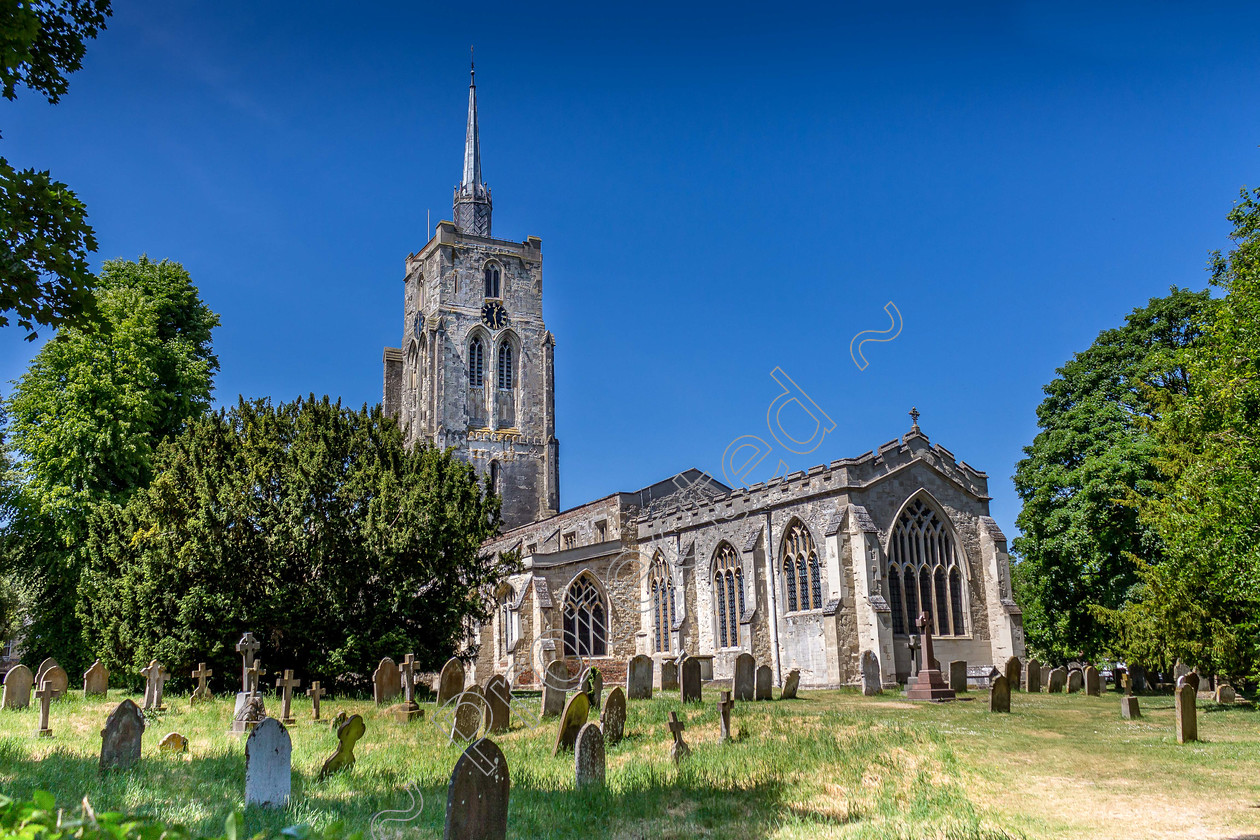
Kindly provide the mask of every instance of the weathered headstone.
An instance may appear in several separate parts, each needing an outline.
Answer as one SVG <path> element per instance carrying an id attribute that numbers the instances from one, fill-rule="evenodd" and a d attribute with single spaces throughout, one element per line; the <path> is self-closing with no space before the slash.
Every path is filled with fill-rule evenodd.
<path id="1" fill-rule="evenodd" d="M 485 700 L 481 687 L 475 684 L 459 694 L 454 701 L 454 715 L 450 737 L 450 742 L 469 742 L 477 739 L 485 719 Z"/>
<path id="2" fill-rule="evenodd" d="M 1068 671 L 1064 668 L 1060 667 L 1051 670 L 1048 679 L 1048 693 L 1062 693 L 1065 689 L 1068 677 Z"/>
<path id="3" fill-rule="evenodd" d="M 1041 678 L 1042 670 L 1041 663 L 1035 658 L 1029 660 L 1026 670 L 1025 683 L 1025 690 L 1029 693 L 1040 693 L 1042 682 Z"/>
<path id="4" fill-rule="evenodd" d="M 1176 729 L 1177 743 L 1198 741 L 1197 730 L 1196 692 L 1194 688 L 1188 685 L 1184 685 L 1176 689 L 1175 697 Z"/>
<path id="5" fill-rule="evenodd" d="M 1010 683 L 1006 675 L 1000 675 L 993 680 L 990 689 L 990 712 L 1010 713 Z"/>
<path id="6" fill-rule="evenodd" d="M 415 677 L 416 665 L 414 653 L 408 653 L 399 667 L 404 703 L 410 706 L 415 705 Z"/>
<path id="7" fill-rule="evenodd" d="M 448 790 L 444 840 L 505 840 L 510 789 L 510 779 L 506 759 L 497 745 L 487 738 L 482 738 L 469 746 L 457 762 L 453 770 Z"/>
<path id="8" fill-rule="evenodd" d="M 967 692 L 967 662 L 964 660 L 954 660 L 949 662 L 949 684 L 951 689 L 958 693 Z"/>
<path id="9" fill-rule="evenodd" d="M 339 731 L 340 727 L 346 723 L 348 719 L 348 713 L 344 710 L 340 710 L 331 721 L 330 728 L 335 732 Z"/>
<path id="10" fill-rule="evenodd" d="M 1138 719 L 1141 717 L 1138 698 L 1132 695 L 1121 696 L 1121 713 L 1123 719 Z"/>
<path id="11" fill-rule="evenodd" d="M 319 776 L 321 780 L 332 774 L 347 769 L 355 764 L 354 746 L 367 730 L 361 715 L 356 714 L 345 719 L 337 728 L 338 745 L 335 751 L 323 764 Z M 340 712 L 338 718 L 344 716 L 346 712 Z"/>
<path id="12" fill-rule="evenodd" d="M 651 699 L 653 684 L 653 659 L 649 656 L 641 654 L 630 659 L 627 668 L 626 691 L 627 699 L 631 700 L 644 699 Z"/>
<path id="13" fill-rule="evenodd" d="M 242 693 L 249 693 L 251 689 L 249 670 L 254 664 L 257 652 L 260 648 L 260 644 L 251 632 L 245 632 L 234 648 L 242 657 Z"/>
<path id="14" fill-rule="evenodd" d="M 1128 674 L 1130 681 L 1130 687 L 1133 692 L 1143 692 L 1147 689 L 1147 684 L 1145 668 L 1140 665 L 1128 664 Z"/>
<path id="15" fill-rule="evenodd" d="M 593 722 L 588 722 L 581 727 L 576 738 L 574 747 L 576 788 L 580 790 L 589 787 L 602 787 L 605 782 L 606 756 L 604 735 L 599 725 Z"/>
<path id="16" fill-rule="evenodd" d="M 373 674 L 373 682 L 374 700 L 377 705 L 385 705 L 401 694 L 401 681 L 399 669 L 392 659 L 385 657 L 380 662 Z"/>
<path id="17" fill-rule="evenodd" d="M 542 702 L 542 717 L 547 718 L 561 714 L 564 708 L 568 677 L 567 669 L 563 660 L 553 660 L 546 669 L 543 681 Z"/>
<path id="18" fill-rule="evenodd" d="M 1011 655 L 1005 663 L 1004 674 L 1007 680 L 1008 692 L 1018 690 L 1021 684 L 1022 672 L 1023 667 L 1019 658 Z"/>
<path id="19" fill-rule="evenodd" d="M 84 697 L 97 696 L 103 696 L 107 694 L 108 688 L 108 671 L 98 658 L 84 674 L 83 680 L 84 692 Z"/>
<path id="20" fill-rule="evenodd" d="M 170 675 L 158 660 L 151 660 L 148 666 L 140 670 L 140 674 L 146 678 L 146 687 L 144 699 L 144 710 L 163 710 L 162 702 L 163 687 Z"/>
<path id="21" fill-rule="evenodd" d="M 1198 673 L 1194 671 L 1190 671 L 1178 679 L 1177 685 L 1185 684 L 1191 686 L 1193 690 L 1197 693 L 1200 686 L 1200 677 Z"/>
<path id="22" fill-rule="evenodd" d="M 879 660 L 875 653 L 869 650 L 863 650 L 860 658 L 862 686 L 862 692 L 864 696 L 875 696 L 882 693 L 882 678 Z"/>
<path id="23" fill-rule="evenodd" d="M 730 691 L 722 691 L 720 700 L 718 704 L 720 728 L 720 739 L 723 743 L 731 741 L 730 718 L 734 703 Z"/>
<path id="24" fill-rule="evenodd" d="M 36 734 L 40 737 L 51 737 L 52 733 L 49 723 L 49 716 L 51 703 L 55 696 L 51 683 L 46 680 L 35 693 L 35 697 L 40 701 L 39 729 Z"/>
<path id="25" fill-rule="evenodd" d="M 773 699 L 772 691 L 773 677 L 773 669 L 768 665 L 762 665 L 757 668 L 755 679 L 755 699 L 759 701 L 764 700 L 768 701 Z"/>
<path id="26" fill-rule="evenodd" d="M 268 672 L 263 666 L 263 660 L 257 656 L 247 672 L 247 689 L 246 696 L 259 695 L 262 684 L 262 678 L 266 676 Z"/>
<path id="27" fill-rule="evenodd" d="M 437 704 L 439 708 L 445 705 L 464 691 L 466 680 L 466 675 L 463 663 L 458 659 L 453 657 L 444 664 L 440 674 L 437 692 Z"/>
<path id="28" fill-rule="evenodd" d="M 503 675 L 492 675 L 483 688 L 487 711 L 487 732 L 496 734 L 506 732 L 510 729 L 511 695 L 510 685 Z"/>
<path id="29" fill-rule="evenodd" d="M 29 708 L 34 679 L 31 671 L 26 665 L 18 664 L 8 671 L 5 677 L 3 691 L 3 698 L 0 702 L 0 707 L 7 709 Z"/>
<path id="30" fill-rule="evenodd" d="M 101 733 L 102 741 L 99 763 L 99 767 L 102 772 L 113 770 L 125 770 L 135 765 L 140 759 L 143 732 L 145 727 L 144 717 L 139 707 L 131 699 L 125 699 L 111 712 Z"/>
<path id="31" fill-rule="evenodd" d="M 676 766 L 690 754 L 690 749 L 683 739 L 682 735 L 685 730 L 685 723 L 678 720 L 676 713 L 671 711 L 669 715 L 669 728 L 674 739 L 669 755 Z"/>
<path id="32" fill-rule="evenodd" d="M 1081 691 L 1084 684 L 1084 680 L 1082 672 L 1078 669 L 1072 669 L 1068 671 L 1066 689 L 1068 694 L 1072 694 Z"/>
<path id="33" fill-rule="evenodd" d="M 257 694 L 249 694 L 246 698 L 240 709 L 235 713 L 230 732 L 234 734 L 243 734 L 251 731 L 266 717 L 266 713 L 263 698 Z"/>
<path id="34" fill-rule="evenodd" d="M 47 671 L 54 667 L 60 667 L 55 659 L 51 657 L 48 657 L 40 663 L 35 672 L 35 683 L 36 687 L 42 686 L 46 678 Z"/>
<path id="35" fill-rule="evenodd" d="M 66 695 L 70 686 L 67 672 L 53 658 L 47 658 L 40 666 L 36 673 L 35 684 L 42 687 L 44 683 L 49 683 L 53 693 L 51 697 L 55 700 Z"/>
<path id="36" fill-rule="evenodd" d="M 189 742 L 187 738 L 181 734 L 176 732 L 172 732 L 165 736 L 159 743 L 159 750 L 163 752 L 174 753 L 187 753 L 189 746 Z"/>
<path id="37" fill-rule="evenodd" d="M 281 693 L 281 701 L 282 707 L 281 722 L 287 726 L 295 723 L 291 709 L 292 695 L 293 689 L 300 687 L 300 681 L 294 678 L 292 669 L 285 669 L 282 679 L 277 679 L 276 686 Z"/>
<path id="38" fill-rule="evenodd" d="M 681 666 L 681 682 L 680 695 L 682 703 L 697 702 L 702 702 L 701 662 L 693 657 L 686 657 Z"/>
<path id="39" fill-rule="evenodd" d="M 1215 694 L 1215 702 L 1219 704 L 1233 704 L 1236 700 L 1236 692 L 1229 684 L 1221 683 L 1217 688 Z"/>
<path id="40" fill-rule="evenodd" d="M 609 746 L 617 744 L 623 737 L 627 711 L 627 703 L 624 691 L 619 686 L 612 689 L 602 711 L 601 720 L 605 743 Z"/>
<path id="41" fill-rule="evenodd" d="M 733 694 L 735 700 L 741 702 L 753 701 L 755 696 L 755 679 L 756 665 L 755 658 L 749 653 L 743 652 L 736 657 L 734 665 Z"/>
<path id="42" fill-rule="evenodd" d="M 1052 669 L 1049 665 L 1043 664 L 1041 668 L 1040 680 L 1042 685 L 1047 687 L 1047 692 L 1050 681 L 1050 674 Z"/>
<path id="43" fill-rule="evenodd" d="M 320 721 L 321 717 L 321 699 L 327 692 L 322 689 L 320 681 L 313 681 L 305 693 L 312 700 L 313 714 L 312 721 Z"/>
<path id="44" fill-rule="evenodd" d="M 603 683 L 602 673 L 599 668 L 591 666 L 585 669 L 579 682 L 580 690 L 587 694 L 591 708 L 597 710 L 601 707 Z"/>
<path id="45" fill-rule="evenodd" d="M 581 728 L 587 721 L 589 713 L 589 702 L 585 694 L 579 691 L 570 698 L 565 708 L 557 729 L 557 736 L 554 748 L 553 755 L 557 756 L 566 751 L 572 750 L 578 733 Z"/>
<path id="46" fill-rule="evenodd" d="M 191 672 L 191 677 L 197 680 L 197 687 L 193 692 L 190 699 L 190 705 L 194 706 L 202 702 L 206 702 L 212 700 L 213 696 L 208 686 L 207 681 L 209 677 L 213 675 L 213 670 L 206 667 L 206 663 L 200 662 L 198 669 Z"/>
<path id="47" fill-rule="evenodd" d="M 1098 669 L 1092 665 L 1087 665 L 1083 672 L 1084 688 L 1086 696 L 1093 696 L 1097 697 L 1101 696 L 1101 684 L 1100 675 Z"/>
<path id="48" fill-rule="evenodd" d="M 273 718 L 265 718 L 251 732 L 245 746 L 246 762 L 245 804 L 269 808 L 283 808 L 287 806 L 291 791 L 291 767 L 292 743 L 289 734 L 281 722 Z"/>
<path id="49" fill-rule="evenodd" d="M 783 688 L 781 694 L 781 699 L 796 699 L 799 686 L 800 676 L 799 669 L 794 668 L 790 671 L 785 679 Z"/>

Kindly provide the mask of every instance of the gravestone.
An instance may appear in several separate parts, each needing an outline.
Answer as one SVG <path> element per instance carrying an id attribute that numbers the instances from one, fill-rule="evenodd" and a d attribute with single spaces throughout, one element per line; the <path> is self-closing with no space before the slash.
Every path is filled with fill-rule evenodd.
<path id="1" fill-rule="evenodd" d="M 592 709 L 598 710 L 601 706 L 602 700 L 603 678 L 600 669 L 592 666 L 585 669 L 579 683 L 582 691 L 587 694 L 588 700 Z"/>
<path id="2" fill-rule="evenodd" d="M 730 718 L 734 703 L 732 696 L 730 691 L 722 691 L 720 701 L 718 705 L 720 728 L 720 739 L 723 743 L 731 741 L 730 722 Z"/>
<path id="3" fill-rule="evenodd" d="M 1145 691 L 1147 687 L 1146 673 L 1144 667 L 1140 665 L 1129 664 L 1128 667 L 1128 674 L 1130 681 L 1130 687 L 1133 692 L 1138 692 Z"/>
<path id="4" fill-rule="evenodd" d="M 1089 665 L 1083 670 L 1084 688 L 1086 696 L 1093 696 L 1097 697 L 1101 696 L 1101 684 L 1099 671 L 1093 665 Z"/>
<path id="5" fill-rule="evenodd" d="M 444 664 L 440 674 L 437 692 L 437 704 L 439 708 L 445 705 L 464 691 L 466 680 L 465 668 L 462 662 L 456 658 L 451 658 Z"/>
<path id="6" fill-rule="evenodd" d="M 619 686 L 613 688 L 604 706 L 601 718 L 602 727 L 605 743 L 610 747 L 622 741 L 627 713 L 627 703 L 624 691 Z"/>
<path id="7" fill-rule="evenodd" d="M 401 692 L 401 681 L 399 669 L 392 659 L 385 657 L 380 662 L 373 674 L 373 684 L 374 700 L 377 705 L 384 705 L 398 697 Z"/>
<path id="8" fill-rule="evenodd" d="M 882 678 L 879 660 L 875 653 L 869 650 L 863 650 L 860 660 L 861 666 L 862 692 L 864 696 L 874 696 L 882 694 Z"/>
<path id="9" fill-rule="evenodd" d="M 796 699 L 799 686 L 800 676 L 799 669 L 794 668 L 788 674 L 785 680 L 780 699 Z"/>
<path id="10" fill-rule="evenodd" d="M 414 654 L 409 653 L 404 656 L 402 664 L 398 667 L 402 698 L 401 702 L 393 706 L 387 711 L 387 715 L 397 722 L 404 723 L 423 718 L 423 712 L 415 701 L 415 669 L 416 665 Z"/>
<path id="11" fill-rule="evenodd" d="M 294 688 L 300 687 L 300 681 L 294 678 L 292 669 L 286 669 L 282 678 L 277 680 L 276 687 L 281 693 L 282 711 L 281 722 L 287 726 L 295 723 L 291 710 L 292 692 Z"/>
<path id="12" fill-rule="evenodd" d="M 263 660 L 256 657 L 253 663 L 247 672 L 247 689 L 245 696 L 259 695 L 262 682 L 262 678 L 267 675 L 267 671 L 263 666 Z"/>
<path id="13" fill-rule="evenodd" d="M 1068 676 L 1066 669 L 1059 667 L 1050 671 L 1047 684 L 1048 688 L 1048 693 L 1062 693 L 1065 689 Z"/>
<path id="14" fill-rule="evenodd" d="M 263 698 L 256 694 L 247 695 L 239 711 L 235 713 L 230 732 L 234 734 L 243 734 L 251 731 L 266 718 L 266 713 Z"/>
<path id="15" fill-rule="evenodd" d="M 1197 719 L 1195 690 L 1189 685 L 1184 685 L 1176 689 L 1175 697 L 1176 727 L 1176 737 L 1178 743 L 1185 743 L 1197 741 Z"/>
<path id="16" fill-rule="evenodd" d="M 1042 667 L 1040 662 L 1035 658 L 1030 660 L 1026 668 L 1025 685 L 1025 690 L 1029 693 L 1040 693 L 1042 682 Z"/>
<path id="17" fill-rule="evenodd" d="M 46 657 L 35 670 L 35 683 L 36 687 L 42 686 L 45 680 L 45 676 L 49 669 L 56 667 L 60 667 L 56 660 L 51 657 Z"/>
<path id="18" fill-rule="evenodd" d="M 757 668 L 755 679 L 755 698 L 758 702 L 764 700 L 769 701 L 773 699 L 772 687 L 773 683 L 773 671 L 769 665 L 762 665 Z"/>
<path id="19" fill-rule="evenodd" d="M 626 695 L 628 700 L 651 699 L 653 684 L 653 659 L 649 656 L 642 654 L 631 657 L 627 666 Z"/>
<path id="20" fill-rule="evenodd" d="M 954 660 L 949 663 L 949 684 L 951 689 L 958 693 L 967 692 L 967 662 L 964 660 Z"/>
<path id="21" fill-rule="evenodd" d="M 1138 697 L 1131 695 L 1121 696 L 1121 713 L 1123 719 L 1139 719 L 1141 716 L 1139 706 Z"/>
<path id="22" fill-rule="evenodd" d="M 579 691 L 570 698 L 565 708 L 557 730 L 557 736 L 552 756 L 557 756 L 564 752 L 573 749 L 578 733 L 582 727 L 587 721 L 589 713 L 589 702 L 585 694 Z"/>
<path id="23" fill-rule="evenodd" d="M 185 753 L 188 751 L 189 743 L 187 738 L 181 734 L 176 732 L 171 732 L 160 741 L 158 746 L 160 751 L 171 753 Z"/>
<path id="24" fill-rule="evenodd" d="M 454 701 L 454 716 L 450 738 L 451 742 L 468 742 L 476 740 L 484 722 L 485 714 L 485 699 L 480 686 L 473 685 L 457 696 Z"/>
<path id="25" fill-rule="evenodd" d="M 497 745 L 486 737 L 468 746 L 454 767 L 448 789 L 444 840 L 505 840 L 510 790 L 510 779 L 506 759 Z"/>
<path id="26" fill-rule="evenodd" d="M 908 681 L 904 697 L 909 700 L 943 701 L 956 699 L 955 693 L 945 681 L 933 656 L 932 636 L 930 631 L 931 621 L 929 614 L 925 611 L 920 613 L 917 625 L 920 631 L 922 660 L 918 673 Z"/>
<path id="27" fill-rule="evenodd" d="M 679 671 L 677 662 L 672 659 L 665 659 L 660 662 L 661 678 L 661 683 L 660 687 L 661 691 L 674 691 L 679 690 Z"/>
<path id="28" fill-rule="evenodd" d="M 669 716 L 669 728 L 674 740 L 670 752 L 671 759 L 676 766 L 690 754 L 690 749 L 683 739 L 682 735 L 685 729 L 685 723 L 678 720 L 676 712 L 670 711 Z"/>
<path id="29" fill-rule="evenodd" d="M 141 753 L 142 737 L 145 726 L 144 717 L 139 707 L 131 699 L 124 699 L 108 716 L 105 726 L 101 731 L 102 741 L 99 762 L 99 771 L 122 770 L 129 769 L 139 761 Z"/>
<path id="30" fill-rule="evenodd" d="M 1235 691 L 1230 685 L 1222 683 L 1217 688 L 1215 694 L 1215 702 L 1219 704 L 1233 704 L 1236 700 L 1236 695 Z"/>
<path id="31" fill-rule="evenodd" d="M 251 632 L 245 632 L 234 648 L 242 657 L 242 693 L 249 693 L 251 689 L 249 671 L 254 664 L 257 652 L 260 648 L 260 644 Z"/>
<path id="32" fill-rule="evenodd" d="M 273 718 L 265 718 L 251 732 L 246 743 L 245 804 L 268 808 L 283 808 L 287 806 L 291 791 L 291 767 L 292 743 L 289 734 L 281 722 Z"/>
<path id="33" fill-rule="evenodd" d="M 190 700 L 190 705 L 194 706 L 199 703 L 212 700 L 213 696 L 209 689 L 207 682 L 208 678 L 213 675 L 213 670 L 206 668 L 206 663 L 202 662 L 197 669 L 190 673 L 192 678 L 197 680 L 197 687 L 192 694 Z"/>
<path id="34" fill-rule="evenodd" d="M 733 695 L 735 700 L 740 702 L 753 701 L 755 696 L 755 677 L 756 667 L 755 658 L 749 653 L 745 652 L 738 655 L 735 660 L 733 684 Z"/>
<path id="35" fill-rule="evenodd" d="M 1042 685 L 1048 688 L 1050 680 L 1050 674 L 1052 669 L 1049 665 L 1043 664 L 1041 668 L 1040 680 Z"/>
<path id="36" fill-rule="evenodd" d="M 546 668 L 543 682 L 542 703 L 542 717 L 548 718 L 560 715 L 564 708 L 568 677 L 567 668 L 563 660 L 553 660 Z"/>
<path id="37" fill-rule="evenodd" d="M 1000 713 L 1010 713 L 1010 683 L 1006 675 L 1000 675 L 993 680 L 990 689 L 990 711 Z"/>
<path id="38" fill-rule="evenodd" d="M 44 683 L 49 683 L 52 691 L 52 699 L 58 699 L 68 692 L 69 685 L 68 674 L 53 658 L 47 658 L 40 666 L 35 675 L 35 685 L 43 687 Z"/>
<path id="39" fill-rule="evenodd" d="M 330 775 L 352 767 L 355 763 L 354 748 L 358 740 L 365 734 L 366 727 L 361 715 L 356 714 L 345 719 L 336 729 L 338 745 L 334 753 L 323 763 L 318 779 L 325 779 Z M 346 712 L 340 712 L 338 718 L 344 716 Z"/>
<path id="40" fill-rule="evenodd" d="M 1178 682 L 1183 677 L 1190 673 L 1192 669 L 1188 665 L 1184 664 L 1182 660 L 1178 659 L 1175 664 L 1173 671 L 1173 676 L 1174 682 Z"/>
<path id="41" fill-rule="evenodd" d="M 330 726 L 333 731 L 336 732 L 348 721 L 348 713 L 343 710 L 337 713 L 332 720 Z"/>
<path id="42" fill-rule="evenodd" d="M 581 727 L 575 741 L 575 770 L 576 788 L 579 790 L 590 787 L 603 787 L 605 783 L 606 760 L 604 735 L 599 725 L 589 721 Z"/>
<path id="43" fill-rule="evenodd" d="M 1078 669 L 1070 669 L 1067 675 L 1067 680 L 1066 689 L 1068 694 L 1072 694 L 1081 691 L 1084 684 L 1084 680 L 1082 672 Z"/>
<path id="44" fill-rule="evenodd" d="M 164 709 L 162 705 L 164 683 L 169 679 L 169 674 L 160 662 L 154 659 L 144 668 L 139 673 L 146 678 L 146 687 L 144 699 L 144 709 L 160 711 Z"/>
<path id="45" fill-rule="evenodd" d="M 486 683 L 483 691 L 487 709 L 487 732 L 496 734 L 506 732 L 510 729 L 510 711 L 511 691 L 507 679 L 501 675 L 493 675 Z"/>
<path id="46" fill-rule="evenodd" d="M 1022 672 L 1022 664 L 1019 658 L 1015 656 L 1010 656 L 1005 664 L 1004 675 L 1007 681 L 1007 688 L 1008 692 L 1017 690 L 1021 684 Z"/>
<path id="47" fill-rule="evenodd" d="M 84 697 L 97 696 L 103 696 L 107 694 L 108 688 L 108 671 L 98 658 L 84 674 L 83 682 L 84 688 Z"/>
<path id="48" fill-rule="evenodd" d="M 36 734 L 40 737 L 52 737 L 52 732 L 49 725 L 49 715 L 51 703 L 55 695 L 51 683 L 46 680 L 35 693 L 35 697 L 40 701 L 39 728 Z"/>
<path id="49" fill-rule="evenodd" d="M 686 657 L 681 666 L 682 676 L 680 694 L 682 703 L 702 702 L 701 662 L 697 659 L 692 657 Z"/>
<path id="50" fill-rule="evenodd" d="M 1178 686 L 1180 686 L 1184 680 L 1184 684 L 1191 686 L 1193 690 L 1197 693 L 1200 686 L 1200 677 L 1198 673 L 1194 671 L 1190 671 L 1178 679 Z"/>
<path id="51" fill-rule="evenodd" d="M 305 693 L 312 700 L 313 714 L 312 721 L 320 721 L 321 711 L 321 698 L 327 693 L 322 689 L 320 681 L 313 681 L 310 687 Z"/>
<path id="52" fill-rule="evenodd" d="M 3 696 L 0 706 L 5 709 L 13 709 L 26 708 L 30 705 L 33 682 L 33 674 L 27 666 L 19 664 L 9 670 L 4 679 Z"/>

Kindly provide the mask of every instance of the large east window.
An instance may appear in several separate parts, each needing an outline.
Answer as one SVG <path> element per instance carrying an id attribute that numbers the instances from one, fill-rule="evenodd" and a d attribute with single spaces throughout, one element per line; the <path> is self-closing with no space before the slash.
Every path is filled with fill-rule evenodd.
<path id="1" fill-rule="evenodd" d="M 888 550 L 888 598 L 892 612 L 893 632 L 897 634 L 916 634 L 918 617 L 924 612 L 929 614 L 931 632 L 937 636 L 967 634 L 963 580 L 953 539 L 944 519 L 921 500 L 916 498 L 902 513 L 894 527 Z"/>

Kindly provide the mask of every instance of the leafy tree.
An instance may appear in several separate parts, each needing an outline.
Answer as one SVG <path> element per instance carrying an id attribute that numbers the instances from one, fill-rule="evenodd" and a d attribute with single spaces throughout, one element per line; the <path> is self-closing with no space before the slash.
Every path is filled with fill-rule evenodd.
<path id="1" fill-rule="evenodd" d="M 1123 326 L 1102 332 L 1092 345 L 1060 368 L 1037 412 L 1040 431 L 1017 466 L 1014 482 L 1023 504 L 1017 523 L 1022 535 L 1012 542 L 1017 558 L 1013 574 L 1030 648 L 1053 661 L 1113 653 L 1114 630 L 1099 619 L 1097 608 L 1114 609 L 1126 603 L 1138 578 L 1133 556 L 1153 561 L 1161 555 L 1160 541 L 1152 528 L 1140 521 L 1131 497 L 1146 498 L 1156 491 L 1155 443 L 1149 430 L 1158 394 L 1185 393 L 1188 374 L 1176 353 L 1197 340 L 1202 313 L 1209 304 L 1208 293 L 1173 288 L 1167 297 L 1157 298 L 1128 315 Z"/>
<path id="2" fill-rule="evenodd" d="M 36 324 L 52 326 L 87 322 L 93 314 L 93 277 L 87 264 L 87 253 L 97 250 L 96 239 L 86 220 L 86 208 L 64 183 L 53 180 L 48 171 L 18 170 L 0 156 L 0 328 L 9 324 L 8 312 L 14 312 L 29 341 L 37 338 Z M 21 85 L 42 94 L 54 105 L 68 89 L 68 75 L 80 69 L 88 39 L 94 39 L 111 13 L 110 0 L 9 0 L 0 3 L 0 80 L 5 98 L 14 100 Z"/>
<path id="3" fill-rule="evenodd" d="M 1161 492 L 1140 500 L 1143 525 L 1154 530 L 1164 545 L 1165 559 L 1141 568 L 1142 584 L 1134 601 L 1110 616 L 1123 632 L 1125 647 L 1132 655 L 1166 663 L 1174 658 L 1243 678 L 1260 678 L 1260 484 L 1260 296 L 1260 188 L 1250 194 L 1245 190 L 1229 216 L 1235 248 L 1226 255 L 1213 254 L 1210 283 L 1225 293 L 1209 313 L 1202 339 L 1181 354 L 1189 373 L 1189 391 L 1168 396 L 1153 427 L 1158 446 Z"/>
<path id="4" fill-rule="evenodd" d="M 414 652 L 424 666 L 437 668 L 463 638 L 469 621 L 489 617 L 486 593 L 514 563 L 481 554 L 481 543 L 498 530 L 500 501 L 479 485 L 471 467 L 448 452 L 404 446 L 401 430 L 377 408 L 352 411 L 314 396 L 286 405 L 241 400 L 231 411 L 204 416 L 159 450 L 157 478 L 124 506 L 100 505 L 92 517 L 86 546 L 90 559 L 78 602 L 92 648 L 116 673 L 131 673 L 151 658 L 158 658 L 181 677 L 200 661 L 211 662 L 228 687 L 241 662 L 233 647 L 243 632 L 253 631 L 264 645 L 260 654 L 273 672 L 290 667 L 306 677 L 363 687 L 380 658 Z"/>
<path id="5" fill-rule="evenodd" d="M 73 606 L 82 564 L 77 553 L 88 511 L 99 502 L 121 503 L 152 479 L 154 448 L 208 409 L 217 360 L 211 349 L 211 333 L 219 318 L 202 303 L 188 273 L 178 263 L 140 261 L 106 261 L 94 299 L 102 321 L 90 331 L 66 326 L 40 350 L 9 400 L 11 442 L 19 457 L 21 491 L 12 517 L 8 566 L 18 587 L 28 625 L 24 632 L 24 649 L 31 660 L 54 654 L 66 667 L 79 667 L 81 633 Z"/>

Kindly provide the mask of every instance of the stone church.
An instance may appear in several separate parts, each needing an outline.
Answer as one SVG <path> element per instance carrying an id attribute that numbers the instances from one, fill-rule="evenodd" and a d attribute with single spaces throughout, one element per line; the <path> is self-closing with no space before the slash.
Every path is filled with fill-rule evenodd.
<path id="1" fill-rule="evenodd" d="M 795 668 L 805 686 L 839 686 L 859 682 L 861 652 L 876 652 L 885 685 L 905 681 L 911 673 L 910 638 L 919 612 L 928 612 L 938 660 L 987 665 L 1025 654 L 1021 616 L 1012 596 L 1006 538 L 989 515 L 988 477 L 927 438 L 915 419 L 908 432 L 869 452 L 735 490 L 692 468 L 648 487 L 561 509 L 554 393 L 554 339 L 543 321 L 542 240 L 509 241 L 492 236 L 492 193 L 482 178 L 475 79 L 470 84 L 462 182 L 454 191 L 453 221 L 440 221 L 429 241 L 405 262 L 402 347 L 384 349 L 384 407 L 401 425 L 409 441 L 453 448 L 502 496 L 504 529 L 485 550 L 520 553 L 523 568 L 494 593 L 494 618 L 479 628 L 476 679 L 501 672 L 516 684 L 534 685 L 550 660 L 564 657 L 574 673 L 580 665 L 598 665 L 608 681 L 623 678 L 627 658 L 644 653 L 658 660 L 698 656 L 705 678 L 730 678 L 736 656 L 745 650 L 772 667 L 777 685 Z"/>

